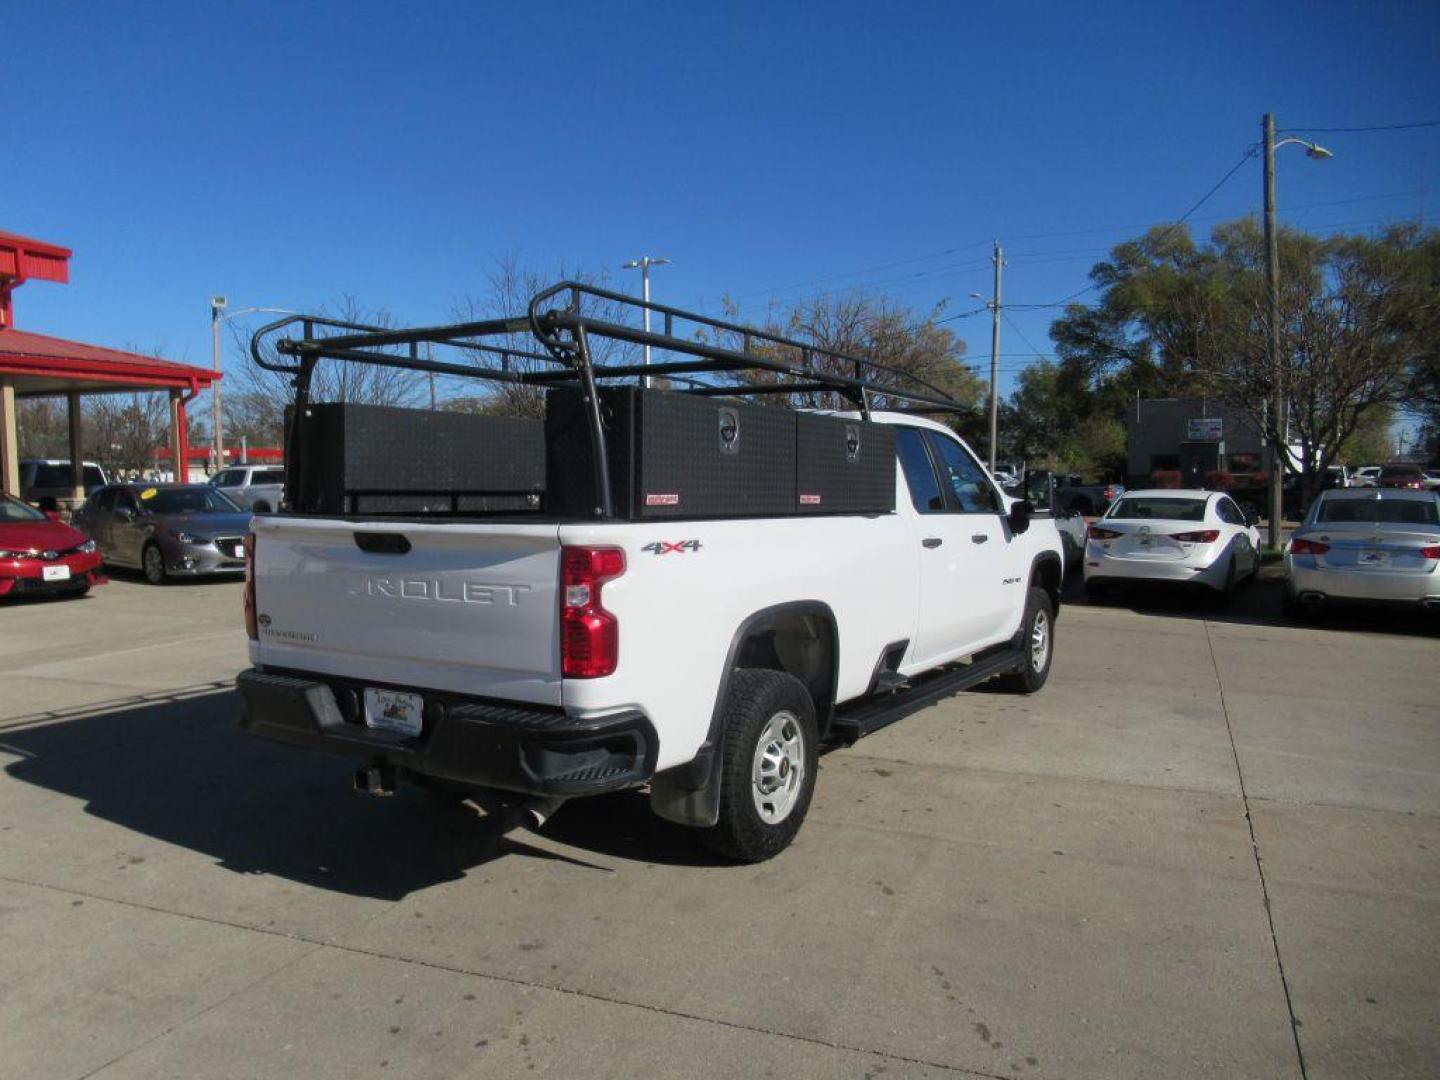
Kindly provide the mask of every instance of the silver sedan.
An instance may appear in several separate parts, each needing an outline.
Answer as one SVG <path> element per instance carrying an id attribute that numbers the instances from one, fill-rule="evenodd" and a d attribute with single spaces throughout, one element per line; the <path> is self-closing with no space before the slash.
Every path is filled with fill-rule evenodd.
<path id="1" fill-rule="evenodd" d="M 221 493 L 205 485 L 156 484 L 134 483 L 107 486 L 92 495 L 73 521 L 96 541 L 107 565 L 133 567 L 143 571 L 148 582 L 159 585 L 174 577 L 243 574 L 244 568 L 242 544 L 252 516 Z"/>
<path id="2" fill-rule="evenodd" d="M 1377 603 L 1440 610 L 1440 495 L 1430 491 L 1363 488 L 1326 491 L 1318 498 L 1290 542 L 1285 558 L 1288 575 L 1284 600 L 1286 614 L 1300 619 L 1333 602 Z"/>

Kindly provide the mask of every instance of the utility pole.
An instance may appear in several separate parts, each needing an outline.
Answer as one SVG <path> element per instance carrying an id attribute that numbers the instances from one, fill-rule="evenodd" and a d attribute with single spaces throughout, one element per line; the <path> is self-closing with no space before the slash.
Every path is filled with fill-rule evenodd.
<path id="1" fill-rule="evenodd" d="M 1269 518 L 1268 540 L 1271 549 L 1279 549 L 1281 542 L 1281 523 L 1283 515 L 1283 474 L 1286 450 L 1284 445 L 1287 413 L 1284 393 L 1280 346 L 1279 257 L 1275 215 L 1275 123 L 1273 114 L 1268 113 L 1263 116 L 1263 137 L 1264 159 L 1263 173 L 1264 239 L 1265 245 L 1268 312 L 1268 331 L 1267 354 L 1272 380 L 1270 409 L 1271 427 L 1271 459 L 1268 514 Z"/>
<path id="2" fill-rule="evenodd" d="M 1004 264 L 1001 246 L 997 238 L 994 243 L 993 261 L 994 265 L 994 279 L 993 300 L 987 305 L 992 313 L 992 351 L 990 377 L 989 426 L 989 468 L 992 476 L 996 468 L 998 441 L 998 360 L 1000 348 L 1001 294 L 1002 269 Z"/>
<path id="3" fill-rule="evenodd" d="M 642 270 L 643 328 L 648 337 L 651 328 L 650 313 L 650 279 L 649 272 L 651 266 L 667 265 L 672 261 L 667 258 L 655 258 L 645 255 L 640 258 L 623 264 L 622 269 L 638 269 Z M 651 347 L 648 342 L 644 346 L 644 367 L 649 368 L 651 361 Z M 643 386 L 648 389 L 651 385 L 651 378 L 647 373 L 643 378 Z"/>
<path id="4" fill-rule="evenodd" d="M 212 384 L 212 447 L 213 469 L 216 473 L 224 466 L 222 426 L 221 371 L 221 357 L 220 334 L 223 311 L 227 305 L 227 298 L 223 296 L 213 296 L 211 300 L 212 320 L 212 355 L 213 367 L 216 377 Z M 177 469 L 177 478 L 181 475 Z"/>

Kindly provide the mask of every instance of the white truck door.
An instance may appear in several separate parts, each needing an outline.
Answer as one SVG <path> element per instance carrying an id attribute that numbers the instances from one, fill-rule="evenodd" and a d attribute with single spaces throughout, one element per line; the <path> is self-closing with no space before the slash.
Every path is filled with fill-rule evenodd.
<path id="1" fill-rule="evenodd" d="M 962 656 L 1003 639 L 1022 600 L 1019 586 L 1007 579 L 1015 576 L 1011 539 L 1002 514 L 1003 501 L 978 462 L 956 440 L 934 431 L 902 427 L 897 433 L 897 449 L 917 513 L 915 520 L 921 551 L 920 594 L 916 636 L 908 657 L 919 664 Z"/>

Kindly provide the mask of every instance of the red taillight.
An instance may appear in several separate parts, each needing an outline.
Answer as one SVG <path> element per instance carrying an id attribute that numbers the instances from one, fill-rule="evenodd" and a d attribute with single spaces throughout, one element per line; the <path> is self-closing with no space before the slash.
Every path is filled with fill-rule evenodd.
<path id="1" fill-rule="evenodd" d="M 1430 559 L 1440 559 L 1440 545 L 1430 545 L 1425 547 L 1421 548 L 1420 553 L 1423 558 Z"/>
<path id="2" fill-rule="evenodd" d="M 618 620 L 602 606 L 602 585 L 625 572 L 625 554 L 620 548 L 567 546 L 562 548 L 561 640 L 562 644 L 562 675 L 567 678 L 594 678 L 608 676 L 615 671 L 618 661 Z"/>
<path id="3" fill-rule="evenodd" d="M 255 538 L 254 533 L 247 533 L 243 538 L 243 548 L 245 565 L 243 602 L 245 629 L 250 640 L 258 640 L 258 630 L 256 606 L 254 564 Z"/>
<path id="4" fill-rule="evenodd" d="M 1330 544 L 1299 538 L 1291 540 L 1290 549 L 1290 554 L 1295 555 L 1307 554 L 1312 555 L 1322 555 L 1330 550 Z"/>
<path id="5" fill-rule="evenodd" d="M 1123 534 L 1119 531 L 1102 528 L 1093 524 L 1088 527 L 1087 534 L 1089 539 L 1096 540 L 1105 540 L 1118 538 Z"/>
<path id="6" fill-rule="evenodd" d="M 1186 543 L 1211 543 L 1218 539 L 1220 530 L 1200 530 L 1176 534 L 1171 537 L 1178 541 Z"/>

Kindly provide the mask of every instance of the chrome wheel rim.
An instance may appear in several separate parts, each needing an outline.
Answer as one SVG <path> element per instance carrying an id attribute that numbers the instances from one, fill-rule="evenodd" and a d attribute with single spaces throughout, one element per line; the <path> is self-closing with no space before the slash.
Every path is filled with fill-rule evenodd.
<path id="1" fill-rule="evenodd" d="M 1037 612 L 1033 622 L 1030 638 L 1030 658 L 1033 671 L 1037 673 L 1044 670 L 1047 662 L 1050 648 L 1050 632 L 1048 615 L 1042 610 Z"/>
<path id="2" fill-rule="evenodd" d="M 779 711 L 771 717 L 757 740 L 752 769 L 752 793 L 757 813 L 768 824 L 778 824 L 788 817 L 798 801 L 805 775 L 805 753 L 804 738 L 798 718 L 790 711 Z"/>

